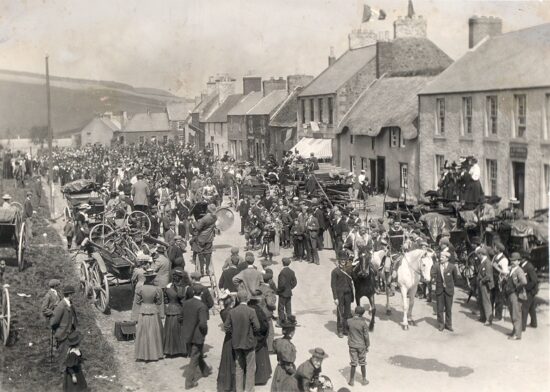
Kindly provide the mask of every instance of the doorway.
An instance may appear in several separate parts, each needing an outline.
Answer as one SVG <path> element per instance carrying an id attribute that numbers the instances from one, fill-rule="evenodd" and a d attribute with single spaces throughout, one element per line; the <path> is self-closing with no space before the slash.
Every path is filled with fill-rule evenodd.
<path id="1" fill-rule="evenodd" d="M 377 191 L 376 172 L 376 159 L 369 159 L 370 167 L 370 182 L 372 189 L 373 193 Z"/>
<path id="2" fill-rule="evenodd" d="M 385 158 L 383 157 L 377 157 L 376 165 L 377 171 L 377 184 L 378 192 L 381 193 L 385 193 Z"/>
<path id="3" fill-rule="evenodd" d="M 515 198 L 519 201 L 518 208 L 522 211 L 524 211 L 525 187 L 525 162 L 512 162 L 512 170 L 513 178 L 514 192 Z"/>

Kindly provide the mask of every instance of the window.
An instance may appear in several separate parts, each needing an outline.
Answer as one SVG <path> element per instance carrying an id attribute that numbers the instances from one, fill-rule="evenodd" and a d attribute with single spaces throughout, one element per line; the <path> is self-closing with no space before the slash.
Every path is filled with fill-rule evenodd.
<path id="1" fill-rule="evenodd" d="M 183 131 L 184 129 L 184 122 L 182 121 L 178 121 L 177 124 L 177 128 L 179 131 Z"/>
<path id="2" fill-rule="evenodd" d="M 389 140 L 390 148 L 398 148 L 400 145 L 400 141 L 401 137 L 400 133 L 400 128 L 396 127 L 391 127 L 390 130 L 390 135 Z"/>
<path id="3" fill-rule="evenodd" d="M 168 135 L 164 135 L 163 138 L 163 142 L 166 143 L 168 142 Z"/>
<path id="4" fill-rule="evenodd" d="M 472 135 L 472 97 L 462 97 L 462 135 Z"/>
<path id="5" fill-rule="evenodd" d="M 437 119 L 436 134 L 440 135 L 444 135 L 445 133 L 445 99 L 443 98 L 440 98 L 436 99 L 436 113 Z"/>
<path id="6" fill-rule="evenodd" d="M 363 157 L 361 159 L 361 168 L 362 170 L 366 170 L 367 169 L 367 165 L 368 159 Z"/>
<path id="7" fill-rule="evenodd" d="M 488 136 L 497 135 L 497 119 L 498 105 L 496 96 L 487 96 L 486 100 L 487 122 L 487 130 L 486 135 Z"/>
<path id="8" fill-rule="evenodd" d="M 497 164 L 497 160 L 487 159 L 486 162 L 486 187 L 489 196 L 497 196 L 497 168 L 498 170 Z"/>
<path id="9" fill-rule="evenodd" d="M 139 138 L 139 142 L 142 143 L 144 143 L 144 136 L 140 136 Z"/>
<path id="10" fill-rule="evenodd" d="M 526 95 L 522 94 L 523 95 L 515 95 L 516 119 L 516 137 L 521 138 L 525 136 L 526 128 L 526 118 L 527 114 L 526 109 Z"/>
<path id="11" fill-rule="evenodd" d="M 408 164 L 406 163 L 400 163 L 400 187 L 406 189 L 408 189 Z"/>
<path id="12" fill-rule="evenodd" d="M 350 144 L 353 145 L 354 143 L 354 135 L 350 134 Z"/>
<path id="13" fill-rule="evenodd" d="M 319 122 L 323 122 L 323 98 L 319 98 L 318 101 L 318 118 Z"/>
<path id="14" fill-rule="evenodd" d="M 435 154 L 435 158 L 434 177 L 434 189 L 438 187 L 439 179 L 443 169 L 445 160 L 444 155 Z"/>
<path id="15" fill-rule="evenodd" d="M 306 112 L 305 107 L 305 101 L 303 98 L 301 101 L 300 99 L 301 107 L 301 114 L 302 124 L 304 124 L 306 123 L 305 112 Z"/>
<path id="16" fill-rule="evenodd" d="M 314 114 L 314 99 L 310 99 L 309 101 L 310 105 L 310 121 L 315 121 Z"/>
<path id="17" fill-rule="evenodd" d="M 351 156 L 349 157 L 350 163 L 350 170 L 351 172 L 355 172 L 356 167 L 356 163 L 355 156 Z"/>
<path id="18" fill-rule="evenodd" d="M 330 97 L 328 99 L 328 124 L 331 125 L 333 124 L 333 99 L 334 98 Z"/>
<path id="19" fill-rule="evenodd" d="M 371 137 L 371 149 L 374 150 L 375 148 L 375 137 Z"/>

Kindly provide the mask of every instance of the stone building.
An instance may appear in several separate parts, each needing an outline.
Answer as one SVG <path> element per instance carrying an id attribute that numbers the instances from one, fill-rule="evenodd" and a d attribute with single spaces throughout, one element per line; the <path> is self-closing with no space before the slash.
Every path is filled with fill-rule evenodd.
<path id="1" fill-rule="evenodd" d="M 228 96 L 204 122 L 205 138 L 206 146 L 212 150 L 214 156 L 222 157 L 224 153 L 230 149 L 229 145 L 228 130 L 228 113 L 234 106 L 240 102 L 243 97 L 243 94 L 234 94 Z"/>
<path id="2" fill-rule="evenodd" d="M 190 118 L 191 112 L 194 106 L 191 102 L 186 101 L 184 102 L 171 103 L 167 104 L 166 110 L 168 117 L 171 129 L 177 134 L 178 138 L 186 142 L 190 141 L 189 132 L 189 128 L 186 126 Z"/>
<path id="3" fill-rule="evenodd" d="M 83 127 L 79 134 L 79 137 L 74 139 L 79 139 L 78 145 L 82 145 L 83 146 L 100 144 L 104 146 L 110 146 L 115 133 L 120 131 L 122 126 L 123 121 L 127 119 L 125 111 L 119 116 L 115 116 L 110 111 L 94 117 L 87 125 Z"/>
<path id="4" fill-rule="evenodd" d="M 115 132 L 114 136 L 120 143 L 127 144 L 150 142 L 167 143 L 167 142 L 176 138 L 176 133 L 171 129 L 167 113 L 166 112 L 156 113 L 146 112 L 148 113 L 138 113 L 131 117 L 125 127 L 119 131 Z"/>
<path id="5" fill-rule="evenodd" d="M 370 82 L 352 103 L 349 110 L 341 117 L 333 132 L 337 135 L 333 147 L 335 154 L 333 161 L 357 174 L 364 169 L 371 183 L 378 192 L 387 192 L 390 196 L 414 198 L 416 189 L 418 158 L 418 94 L 427 83 L 451 64 L 452 60 L 426 36 L 427 20 L 410 12 L 405 18 L 399 17 L 394 23 L 394 35 L 391 41 L 387 36 L 367 47 L 372 51 L 369 70 L 363 77 Z M 361 34 L 368 35 L 364 30 Z"/>
<path id="6" fill-rule="evenodd" d="M 260 83 L 255 85 L 252 85 L 251 88 L 258 88 L 258 90 L 246 89 L 243 90 L 248 92 L 228 113 L 228 130 L 229 152 L 232 157 L 240 161 L 248 160 L 250 158 L 248 154 L 247 133 L 247 125 L 246 116 L 247 112 L 259 102 L 263 97 L 261 90 L 261 78 Z"/>
<path id="7" fill-rule="evenodd" d="M 441 168 L 445 161 L 458 161 L 459 157 L 471 155 L 477 157 L 481 170 L 481 180 L 486 195 L 497 195 L 502 197 L 501 205 L 506 207 L 510 198 L 517 198 L 525 214 L 532 215 L 536 209 L 549 208 L 548 195 L 550 184 L 550 74 L 542 64 L 550 64 L 550 23 L 500 35 L 501 21 L 495 18 L 470 18 L 470 50 L 420 92 L 419 99 L 419 179 L 417 192 L 421 194 L 436 187 Z"/>

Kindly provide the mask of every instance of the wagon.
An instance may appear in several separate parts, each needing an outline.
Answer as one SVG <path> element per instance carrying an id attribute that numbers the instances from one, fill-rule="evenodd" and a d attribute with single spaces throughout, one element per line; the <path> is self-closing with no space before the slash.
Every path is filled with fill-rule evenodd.
<path id="1" fill-rule="evenodd" d="M 0 339 L 5 346 L 7 345 L 9 336 L 11 317 L 10 301 L 9 290 L 8 292 L 9 285 L 3 283 L 3 277 L 5 268 L 5 264 L 3 262 L 0 266 L 0 283 L 1 287 L 0 292 L 0 306 L 1 304 L 0 313 Z"/>
<path id="2" fill-rule="evenodd" d="M 27 237 L 26 226 L 21 214 L 21 208 L 12 206 L 9 208 L 0 208 L 0 247 L 5 248 L 11 248 L 15 250 L 18 263 L 19 271 L 22 271 L 25 267 L 25 251 L 27 244 Z"/>
<path id="3" fill-rule="evenodd" d="M 87 180 L 78 180 L 67 184 L 63 187 L 62 192 L 67 203 L 64 212 L 66 221 L 71 220 L 75 220 L 83 205 L 90 206 L 84 211 L 88 215 L 90 227 L 102 221 L 102 215 L 105 209 L 105 203 L 102 198 L 95 196 L 93 192 L 97 189 L 97 185 L 93 181 Z"/>

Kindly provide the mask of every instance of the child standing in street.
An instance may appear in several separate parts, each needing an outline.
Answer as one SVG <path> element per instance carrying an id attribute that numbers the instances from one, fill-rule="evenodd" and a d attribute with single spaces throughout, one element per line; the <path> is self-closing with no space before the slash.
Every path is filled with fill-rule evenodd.
<path id="1" fill-rule="evenodd" d="M 67 240 L 67 246 L 69 250 L 70 248 L 71 250 L 74 233 L 74 225 L 70 219 L 67 219 L 67 221 L 63 229 L 64 234 Z"/>
<path id="2" fill-rule="evenodd" d="M 351 367 L 349 385 L 353 387 L 354 383 L 355 373 L 357 365 L 361 366 L 362 380 L 362 385 L 366 385 L 370 382 L 366 378 L 366 354 L 368 351 L 370 345 L 367 320 L 363 316 L 365 310 L 362 306 L 357 306 L 353 317 L 347 320 L 349 330 L 348 335 L 348 342 L 350 358 L 350 363 Z"/>
<path id="3" fill-rule="evenodd" d="M 77 331 L 73 331 L 68 337 L 67 339 L 69 347 L 65 361 L 65 374 L 63 386 L 63 391 L 84 391 L 88 390 L 87 384 L 81 366 L 83 360 L 79 345 L 82 339 L 82 335 Z"/>

